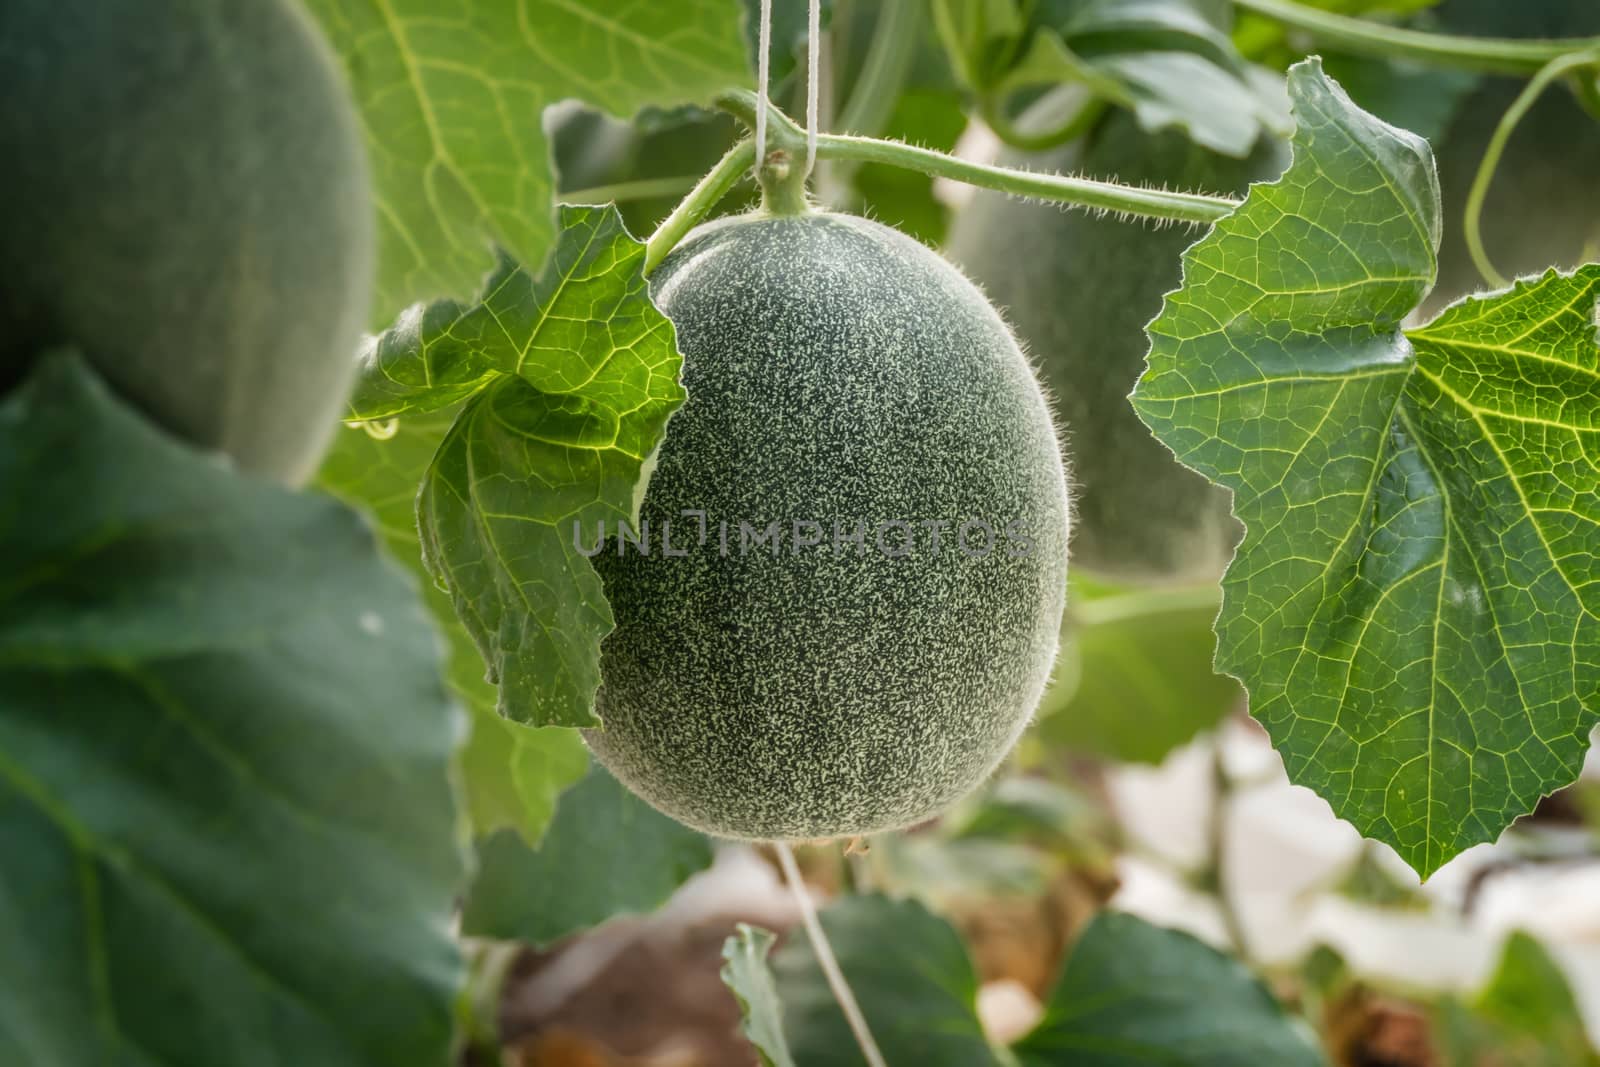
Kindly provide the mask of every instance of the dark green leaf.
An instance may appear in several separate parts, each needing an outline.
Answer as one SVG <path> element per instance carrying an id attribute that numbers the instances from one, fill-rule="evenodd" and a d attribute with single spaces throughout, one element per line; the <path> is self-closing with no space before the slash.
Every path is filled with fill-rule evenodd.
<path id="1" fill-rule="evenodd" d="M 1174 589 L 1119 589 L 1078 581 L 1069 594 L 1069 609 L 1056 676 L 1039 710 L 1040 735 L 1054 746 L 1124 762 L 1155 764 L 1244 705 L 1238 682 L 1213 670 L 1216 641 L 1212 628 L 1221 602 L 1221 589 L 1214 585 Z"/>
<path id="2" fill-rule="evenodd" d="M 447 683 L 470 714 L 471 735 L 459 754 L 462 789 L 474 836 L 482 837 L 502 827 L 515 828 L 530 845 L 538 842 L 554 812 L 556 797 L 583 775 L 588 755 L 576 732 L 564 729 L 527 727 L 501 717 L 496 710 L 496 688 L 485 679 L 484 661 L 470 635 L 455 615 L 449 596 L 426 575 L 422 563 L 415 512 L 416 491 L 456 413 L 452 410 L 399 419 L 388 434 L 376 436 L 361 425 L 340 431 L 318 477 L 319 485 L 374 517 L 388 551 L 419 576 L 431 614 L 448 639 Z"/>
<path id="3" fill-rule="evenodd" d="M 1508 938 L 1499 964 L 1488 986 L 1467 1004 L 1451 998 L 1441 1005 L 1438 1022 L 1440 1042 L 1452 1063 L 1504 1067 L 1600 1067 L 1600 1055 L 1589 1040 L 1578 1003 L 1559 965 L 1536 940 L 1519 931 Z"/>
<path id="4" fill-rule="evenodd" d="M 593 700 L 599 684 L 599 643 L 615 624 L 598 575 L 578 546 L 592 543 L 598 522 L 634 521 L 648 461 L 661 441 L 667 418 L 684 399 L 672 325 L 652 304 L 642 272 L 644 246 L 627 235 L 614 208 L 563 207 L 563 234 L 553 265 L 535 283 L 514 267 L 498 276 L 481 305 L 462 317 L 473 321 L 471 357 L 498 372 L 493 384 L 470 400 L 445 436 L 424 481 L 417 503 L 424 560 L 445 587 L 499 686 L 498 708 L 507 718 L 536 725 L 594 725 Z M 373 368 L 411 403 L 426 403 L 432 353 L 446 350 L 424 344 Z"/>
<path id="5" fill-rule="evenodd" d="M 1255 186 L 1248 202 L 1185 255 L 1185 284 L 1151 326 L 1150 368 L 1133 397 L 1143 419 L 1188 464 L 1229 488 L 1248 533 L 1225 579 L 1217 666 L 1242 679 L 1294 782 L 1317 790 L 1341 817 L 1394 847 L 1424 876 L 1472 844 L 1491 839 L 1543 795 L 1575 778 L 1600 708 L 1600 361 L 1594 326 L 1600 267 L 1523 283 L 1508 293 L 1462 303 L 1426 327 L 1403 333 L 1400 325 L 1432 281 L 1439 222 L 1438 190 L 1426 143 L 1358 111 L 1311 61 L 1290 75 L 1300 124 L 1294 163 L 1278 184 Z"/>
<path id="6" fill-rule="evenodd" d="M 1235 1067 L 1245 1064 L 1278 1067 L 1321 1067 L 1326 1063 L 1306 1028 L 1289 1018 L 1267 990 L 1243 965 L 1184 933 L 1153 926 L 1131 915 L 1107 912 L 1096 916 L 1080 937 L 1047 1004 L 1045 1018 L 1012 1049 L 1023 1067 Z"/>
<path id="7" fill-rule="evenodd" d="M 721 976 L 740 1004 L 742 1016 L 741 1029 L 758 1051 L 763 1067 L 795 1067 L 782 1028 L 782 1007 L 774 981 L 767 964 L 767 957 L 775 938 L 770 932 L 741 923 L 724 944 Z"/>
<path id="8" fill-rule="evenodd" d="M 0 980 L 0 1063 L 67 1067 L 308 1064 L 437 1067 L 449 1052 L 452 1003 L 464 977 L 448 924 L 463 865 L 447 768 L 462 731 L 439 680 L 438 643 L 410 583 L 381 558 L 368 527 L 335 501 L 250 480 L 166 437 L 114 399 L 79 359 L 57 354 L 0 405 L 0 498 L 14 505 L 0 514 Z"/>
<path id="9" fill-rule="evenodd" d="M 377 322 L 384 325 L 411 301 L 470 294 L 493 264 L 491 242 L 500 244 L 520 263 L 541 263 L 554 240 L 551 166 L 539 115 L 546 106 L 573 96 L 622 118 L 646 107 L 698 102 L 748 79 L 737 0 L 446 0 L 310 0 L 310 8 L 333 41 L 362 110 L 379 202 L 381 229 Z"/>
<path id="10" fill-rule="evenodd" d="M 923 1067 L 988 1067 L 997 1063 L 976 1016 L 977 978 L 957 931 L 918 903 L 871 895 L 844 897 L 823 911 L 820 919 L 876 1041 L 888 1062 Z M 774 967 L 784 1007 L 784 1024 L 796 1062 L 807 1067 L 860 1067 L 864 1062 L 809 944 L 798 931 L 775 954 Z"/>
<path id="11" fill-rule="evenodd" d="M 710 865 L 713 850 L 707 838 L 655 811 L 620 785 L 599 764 L 593 764 L 585 778 L 563 795 L 554 819 L 537 849 L 529 849 L 516 834 L 503 830 L 479 842 L 480 869 L 463 907 L 462 930 L 466 935 L 547 944 L 621 914 L 654 911 L 686 878 Z"/>

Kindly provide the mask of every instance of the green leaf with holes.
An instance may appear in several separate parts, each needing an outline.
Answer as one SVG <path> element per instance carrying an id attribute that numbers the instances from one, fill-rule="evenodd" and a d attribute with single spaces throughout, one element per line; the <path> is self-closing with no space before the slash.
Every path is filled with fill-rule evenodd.
<path id="1" fill-rule="evenodd" d="M 645 107 L 705 102 L 717 91 L 748 82 L 738 0 L 323 0 L 307 0 L 339 54 L 361 111 L 377 193 L 380 225 L 379 295 L 373 316 L 382 325 L 411 302 L 473 293 L 492 263 L 491 245 L 498 244 L 521 263 L 542 263 L 557 234 L 551 211 L 553 181 L 541 114 L 546 106 L 571 97 L 624 118 Z"/>
<path id="2" fill-rule="evenodd" d="M 372 516 L 388 551 L 417 575 L 434 621 L 447 638 L 446 681 L 455 698 L 469 710 L 470 737 L 458 754 L 462 792 L 474 835 L 483 837 L 501 828 L 515 829 L 529 845 L 537 844 L 554 814 L 558 796 L 583 776 L 588 755 L 576 732 L 558 728 L 532 728 L 501 717 L 496 710 L 497 689 L 486 680 L 484 658 L 456 615 L 448 595 L 432 581 L 423 568 L 415 508 L 416 491 L 456 413 L 452 410 L 407 417 L 383 429 L 355 426 L 340 430 L 317 478 L 323 488 Z"/>
<path id="3" fill-rule="evenodd" d="M 448 302 L 414 309 L 370 346 L 352 407 L 354 416 L 371 420 L 434 411 L 469 396 L 431 456 L 417 501 L 421 548 L 429 572 L 447 589 L 454 611 L 481 652 L 501 715 L 531 725 L 593 726 L 593 699 L 599 684 L 599 642 L 615 624 L 598 575 L 578 547 L 580 530 L 592 532 L 598 522 L 634 521 L 650 459 L 662 440 L 667 419 L 684 399 L 673 326 L 652 304 L 643 272 L 644 245 L 628 235 L 614 207 L 562 207 L 563 231 L 550 262 L 536 278 L 506 260 L 473 305 Z"/>
<path id="4" fill-rule="evenodd" d="M 1425 327 L 1402 329 L 1433 281 L 1440 220 L 1437 181 L 1426 143 L 1360 112 L 1310 60 L 1290 72 L 1297 119 L 1294 163 L 1277 183 L 1255 186 L 1246 204 L 1185 254 L 1185 282 L 1151 325 L 1149 368 L 1133 395 L 1140 416 L 1185 462 L 1230 488 L 1247 534 L 1225 578 L 1217 665 L 1243 681 L 1294 782 L 1312 788 L 1364 833 L 1390 843 L 1424 876 L 1472 844 L 1492 839 L 1543 795 L 1575 778 L 1600 710 L 1600 351 L 1594 326 L 1600 267 L 1524 281 L 1510 291 L 1460 303 Z"/>
<path id="5" fill-rule="evenodd" d="M 0 513 L 0 872 L 0 1062 L 57 1067 L 267 1065 L 291 1061 L 342 1067 L 433 1067 L 448 1058 L 462 967 L 448 927 L 464 864 L 447 770 L 462 730 L 439 679 L 438 642 L 411 581 L 381 557 L 369 527 L 336 501 L 251 480 L 164 435 L 113 397 L 80 359 L 57 353 L 0 404 L 0 501 L 28 503 Z"/>

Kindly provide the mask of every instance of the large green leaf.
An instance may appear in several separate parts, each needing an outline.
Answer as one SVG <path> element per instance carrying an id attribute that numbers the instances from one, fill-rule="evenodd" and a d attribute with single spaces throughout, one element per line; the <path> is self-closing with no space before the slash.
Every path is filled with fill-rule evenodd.
<path id="1" fill-rule="evenodd" d="M 1477 1067 L 1600 1067 L 1600 1054 L 1590 1042 L 1578 1003 L 1559 965 L 1534 938 L 1518 931 L 1507 939 L 1499 965 L 1486 988 L 1466 1003 L 1450 997 L 1439 1007 L 1437 1027 L 1443 1052 L 1450 1056 L 1449 1062 Z"/>
<path id="2" fill-rule="evenodd" d="M 1084 82 L 1108 100 L 1134 111 L 1146 131 L 1179 128 L 1198 144 L 1235 157 L 1248 155 L 1263 130 L 1280 124 L 1276 106 L 1257 84 L 1220 25 L 1224 13 L 1210 0 L 1041 0 L 1031 12 L 1029 46 L 1017 64 L 1000 83 L 1007 88 L 1062 82 Z"/>
<path id="3" fill-rule="evenodd" d="M 977 977 L 962 941 L 953 927 L 914 901 L 869 895 L 844 897 L 821 912 L 821 922 L 878 1045 L 889 1063 L 936 1067 L 990 1067 L 997 1062 L 986 1041 L 976 1014 Z M 784 1007 L 784 1025 L 796 1062 L 807 1067 L 861 1067 L 864 1061 L 807 940 L 798 929 L 774 955 L 774 968 Z"/>
<path id="4" fill-rule="evenodd" d="M 1039 736 L 1054 745 L 1123 762 L 1155 763 L 1244 705 L 1238 682 L 1213 670 L 1216 642 L 1212 627 L 1220 606 L 1221 590 L 1215 584 L 1180 588 L 1122 589 L 1078 581 L 1069 592 L 1069 608 L 1055 677 L 1039 709 Z"/>
<path id="5" fill-rule="evenodd" d="M 651 301 L 643 274 L 644 245 L 628 236 L 614 208 L 563 207 L 563 232 L 552 263 L 536 280 L 510 264 L 495 274 L 480 304 L 441 315 L 422 309 L 380 339 L 358 390 L 357 415 L 370 417 L 428 408 L 460 397 L 460 379 L 492 383 L 473 396 L 446 433 L 423 482 L 418 508 L 424 560 L 445 587 L 499 687 L 497 708 L 508 718 L 537 725 L 593 726 L 601 639 L 615 624 L 598 575 L 578 545 L 592 543 L 596 526 L 635 520 L 648 462 L 662 439 L 667 418 L 684 400 L 673 327 Z"/>
<path id="6" fill-rule="evenodd" d="M 358 426 L 341 430 L 317 478 L 322 487 L 373 516 L 388 550 L 419 576 L 429 609 L 448 640 L 446 679 L 453 693 L 470 713 L 471 736 L 458 754 L 462 790 L 475 836 L 484 836 L 502 827 L 516 829 L 528 844 L 536 844 L 553 816 L 559 794 L 582 777 L 587 763 L 587 752 L 576 732 L 559 728 L 533 728 L 502 718 L 496 710 L 496 688 L 486 680 L 483 657 L 455 613 L 449 597 L 424 572 L 415 514 L 415 499 L 421 481 L 455 415 L 450 411 L 408 416 L 380 435 Z"/>
<path id="7" fill-rule="evenodd" d="M 623 118 L 645 107 L 697 102 L 747 79 L 738 0 L 355 0 L 307 0 L 338 52 L 361 109 L 377 191 L 381 229 L 377 322 L 385 325 L 399 309 L 415 300 L 467 295 L 492 266 L 491 241 L 525 264 L 542 262 L 556 235 L 551 213 L 553 182 L 541 115 L 546 105 L 576 97 Z"/>
<path id="8" fill-rule="evenodd" d="M 1461 303 L 1430 325 L 1404 333 L 1400 326 L 1434 279 L 1439 220 L 1438 188 L 1426 143 L 1358 111 L 1312 60 L 1290 73 L 1299 124 L 1294 163 L 1278 183 L 1256 186 L 1246 204 L 1185 255 L 1185 282 L 1150 328 L 1153 351 L 1133 401 L 1147 424 L 1188 464 L 1230 488 L 1248 533 L 1225 579 L 1217 666 L 1243 680 L 1295 783 L 1314 788 L 1362 832 L 1391 844 L 1424 876 L 1470 845 L 1492 838 L 1545 794 L 1575 778 L 1600 708 L 1600 364 L 1594 321 L 1600 266 L 1523 283 L 1507 293 Z"/>
<path id="9" fill-rule="evenodd" d="M 562 797 L 553 822 L 537 849 L 529 849 L 517 835 L 504 830 L 479 842 L 479 871 L 463 907 L 462 930 L 466 935 L 547 944 L 625 913 L 644 913 L 656 909 L 684 880 L 711 864 L 712 850 L 709 839 L 659 813 L 629 792 L 598 764 L 593 764 L 586 777 Z"/>
<path id="10" fill-rule="evenodd" d="M 435 1067 L 446 1059 L 462 968 L 447 929 L 463 866 L 447 769 L 462 730 L 439 679 L 437 641 L 410 583 L 381 558 L 367 526 L 335 501 L 253 481 L 163 435 L 115 399 L 80 359 L 58 354 L 0 405 L 0 724 L 0 1063 L 57 1067 L 339 1065 Z"/>
<path id="11" fill-rule="evenodd" d="M 762 1067 L 796 1067 L 782 1029 L 782 1008 L 773 977 L 767 963 L 767 957 L 775 938 L 770 932 L 739 922 L 734 933 L 724 943 L 721 977 L 740 1004 L 742 1019 L 741 1028 L 761 1057 Z"/>
<path id="12" fill-rule="evenodd" d="M 1128 914 L 1099 914 L 1082 933 L 1048 1001 L 1044 1019 L 1012 1049 L 1023 1067 L 1233 1067 L 1247 1063 L 1282 1067 L 1322 1067 L 1325 1063 L 1307 1028 L 1289 1018 L 1267 990 L 1243 965 L 1184 933 L 1157 927 Z"/>

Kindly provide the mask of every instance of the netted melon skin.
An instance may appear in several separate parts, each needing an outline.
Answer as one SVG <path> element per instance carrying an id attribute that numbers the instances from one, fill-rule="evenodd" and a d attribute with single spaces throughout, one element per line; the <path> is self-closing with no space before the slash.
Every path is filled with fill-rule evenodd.
<path id="1" fill-rule="evenodd" d="M 703 227 L 674 252 L 654 277 L 654 295 L 676 326 L 690 399 L 672 419 L 641 509 L 654 535 L 669 520 L 681 559 L 605 551 L 595 559 L 618 622 L 604 647 L 598 709 L 605 728 L 585 733 L 593 753 L 623 782 L 662 811 L 707 833 L 734 838 L 805 840 L 874 833 L 926 820 L 983 782 L 1023 731 L 1048 679 L 1062 613 L 1069 509 L 1060 453 L 1042 393 L 1003 321 L 969 282 L 934 252 L 893 230 L 859 218 L 816 213 L 799 217 L 746 216 Z M 737 524 L 791 523 L 811 520 L 827 528 L 825 544 L 798 550 L 786 533 L 775 555 L 766 545 L 741 553 Z M 913 524 L 915 552 L 896 558 L 880 553 L 874 528 L 893 519 Z M 995 548 L 984 556 L 981 527 L 969 527 L 968 552 L 960 550 L 957 525 L 978 518 L 996 529 Z M 923 522 L 950 521 L 940 552 Z M 858 519 L 867 531 L 864 552 L 846 540 Z M 698 522 L 683 511 L 706 513 L 707 543 L 697 544 Z M 884 544 L 901 552 L 904 531 L 890 527 Z M 729 522 L 730 550 L 720 551 L 720 523 Z"/>
<path id="2" fill-rule="evenodd" d="M 0 136 L 8 157 L 0 178 L 6 218 L 0 229 L 0 391 L 21 379 L 40 352 L 63 345 L 80 349 L 113 386 L 163 427 L 199 445 L 227 452 L 246 470 L 296 485 L 313 473 L 342 410 L 355 369 L 354 353 L 369 310 L 374 273 L 374 211 L 361 131 L 331 52 L 307 14 L 291 0 L 6 0 L 0 7 Z"/>

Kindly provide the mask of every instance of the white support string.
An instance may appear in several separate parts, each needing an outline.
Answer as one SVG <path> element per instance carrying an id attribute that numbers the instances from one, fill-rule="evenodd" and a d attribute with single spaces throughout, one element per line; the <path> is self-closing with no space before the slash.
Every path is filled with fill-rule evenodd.
<path id="1" fill-rule="evenodd" d="M 786 882 L 795 898 L 800 911 L 803 925 L 821 970 L 869 1067 L 888 1067 L 834 954 L 830 943 L 817 915 L 790 846 L 784 841 L 774 841 L 773 846 Z"/>
<path id="2" fill-rule="evenodd" d="M 820 14 L 821 0 L 809 0 L 807 125 L 807 147 L 805 173 L 802 180 L 809 180 L 815 166 L 817 147 L 820 75 L 820 47 L 821 37 Z"/>
<path id="3" fill-rule="evenodd" d="M 756 167 L 761 167 L 766 157 L 766 134 L 770 68 L 771 33 L 772 25 L 772 0 L 761 0 L 758 45 L 758 102 L 755 131 Z"/>

